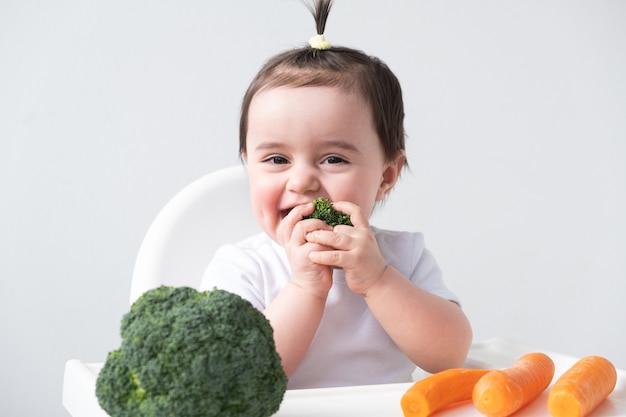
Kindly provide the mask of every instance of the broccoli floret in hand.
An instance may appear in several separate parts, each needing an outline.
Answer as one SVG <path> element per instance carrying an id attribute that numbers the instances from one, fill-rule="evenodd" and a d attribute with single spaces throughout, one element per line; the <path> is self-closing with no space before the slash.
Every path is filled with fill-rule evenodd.
<path id="1" fill-rule="evenodd" d="M 268 417 L 278 410 L 286 388 L 287 379 L 275 348 L 272 328 L 263 314 L 238 295 L 221 290 L 199 292 L 192 288 L 164 286 L 145 292 L 124 316 L 121 325 L 121 347 L 109 354 L 96 382 L 96 395 L 101 406 L 112 417 Z"/>
<path id="2" fill-rule="evenodd" d="M 334 209 L 332 203 L 326 198 L 321 197 L 314 200 L 315 210 L 311 215 L 303 217 L 306 219 L 311 218 L 320 219 L 332 227 L 339 225 L 346 225 L 353 226 L 350 219 L 350 216 Z"/>

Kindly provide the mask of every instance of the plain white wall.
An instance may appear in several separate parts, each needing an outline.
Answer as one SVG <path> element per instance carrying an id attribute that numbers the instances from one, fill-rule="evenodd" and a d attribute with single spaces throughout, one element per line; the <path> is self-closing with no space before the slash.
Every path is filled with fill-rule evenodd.
<path id="1" fill-rule="evenodd" d="M 385 60 L 402 80 L 406 103 L 409 159 L 412 167 L 377 217 L 382 225 L 421 230 L 444 271 L 449 286 L 460 295 L 474 327 L 476 341 L 499 336 L 570 355 L 602 354 L 626 370 L 626 255 L 626 24 L 626 2 L 605 0 L 431 1 L 337 0 L 328 24 L 327 37 L 332 43 L 358 47 Z M 119 343 L 118 324 L 127 307 L 132 266 L 142 237 L 157 212 L 178 189 L 207 172 L 237 163 L 237 129 L 240 98 L 254 73 L 270 54 L 305 43 L 314 33 L 312 18 L 299 2 L 278 0 L 200 1 L 156 1 L 0 0 L 0 411 L 5 416 L 66 416 L 61 404 L 62 369 L 68 358 L 100 363 Z M 408 220 L 392 215 L 399 205 L 409 205 L 415 214 Z"/>

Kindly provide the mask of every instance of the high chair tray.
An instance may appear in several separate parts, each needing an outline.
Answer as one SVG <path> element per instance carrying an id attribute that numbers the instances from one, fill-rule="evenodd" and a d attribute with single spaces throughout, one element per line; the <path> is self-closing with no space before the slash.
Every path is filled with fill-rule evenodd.
<path id="1" fill-rule="evenodd" d="M 400 405 L 400 398 L 413 383 L 392 384 L 331 388 L 287 390 L 279 411 L 274 417 L 346 417 L 350 416 L 369 417 L 404 417 Z M 102 364 L 94 363 L 84 363 L 78 360 L 71 360 L 66 363 L 63 393 L 63 403 L 72 417 L 109 417 L 99 406 L 95 394 L 95 382 Z M 554 381 L 564 372 L 576 362 L 577 358 L 529 347 L 498 338 L 473 344 L 465 366 L 469 368 L 480 368 L 491 369 L 508 367 L 518 358 L 524 354 L 533 351 L 540 351 L 549 355 L 555 363 L 555 372 Z M 588 417 L 626 416 L 626 372 L 618 369 L 618 380 L 614 392 Z M 549 416 L 547 409 L 548 389 L 530 404 L 515 413 L 515 417 L 540 416 Z M 443 417 L 470 416 L 482 417 L 470 401 L 444 409 L 435 415 Z M 428 374 L 416 372 L 415 377 L 420 378 Z"/>

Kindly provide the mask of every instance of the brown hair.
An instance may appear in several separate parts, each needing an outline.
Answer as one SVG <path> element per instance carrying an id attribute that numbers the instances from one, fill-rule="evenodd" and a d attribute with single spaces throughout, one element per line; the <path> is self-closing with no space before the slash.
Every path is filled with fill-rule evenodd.
<path id="1" fill-rule="evenodd" d="M 360 93 L 368 103 L 372 111 L 375 126 L 387 161 L 394 159 L 405 150 L 404 110 L 401 87 L 397 78 L 384 62 L 355 49 L 343 47 L 332 47 L 323 51 L 307 46 L 283 52 L 269 59 L 253 79 L 244 96 L 241 109 L 239 154 L 245 153 L 248 122 L 248 110 L 253 97 L 262 90 L 285 86 L 296 87 L 313 86 L 336 87 L 346 91 Z M 317 0 L 314 6 L 306 3 L 315 18 L 317 33 L 323 34 L 327 18 L 332 4 L 332 0 Z"/>

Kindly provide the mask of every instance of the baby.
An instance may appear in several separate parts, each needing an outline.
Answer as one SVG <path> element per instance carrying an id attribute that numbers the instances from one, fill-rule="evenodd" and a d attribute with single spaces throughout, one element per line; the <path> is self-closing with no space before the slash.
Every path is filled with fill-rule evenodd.
<path id="1" fill-rule="evenodd" d="M 243 99 L 240 127 L 240 155 L 247 165 L 253 211 L 263 233 L 236 244 L 222 246 L 209 265 L 203 279 L 202 289 L 221 288 L 241 295 L 265 314 L 273 327 L 276 346 L 291 389 L 335 386 L 409 382 L 416 365 L 429 373 L 462 366 L 471 343 L 472 330 L 456 296 L 445 287 L 440 270 L 419 233 L 383 230 L 370 225 L 368 219 L 375 206 L 392 190 L 406 164 L 403 100 L 398 79 L 382 61 L 354 49 L 329 45 L 323 34 L 332 1 L 320 0 L 310 7 L 317 23 L 317 34 L 306 47 L 283 52 L 270 59 L 255 76 Z M 320 197 L 333 201 L 333 208 L 350 216 L 351 225 L 330 226 L 321 220 L 309 217 L 314 210 L 313 200 Z"/>

